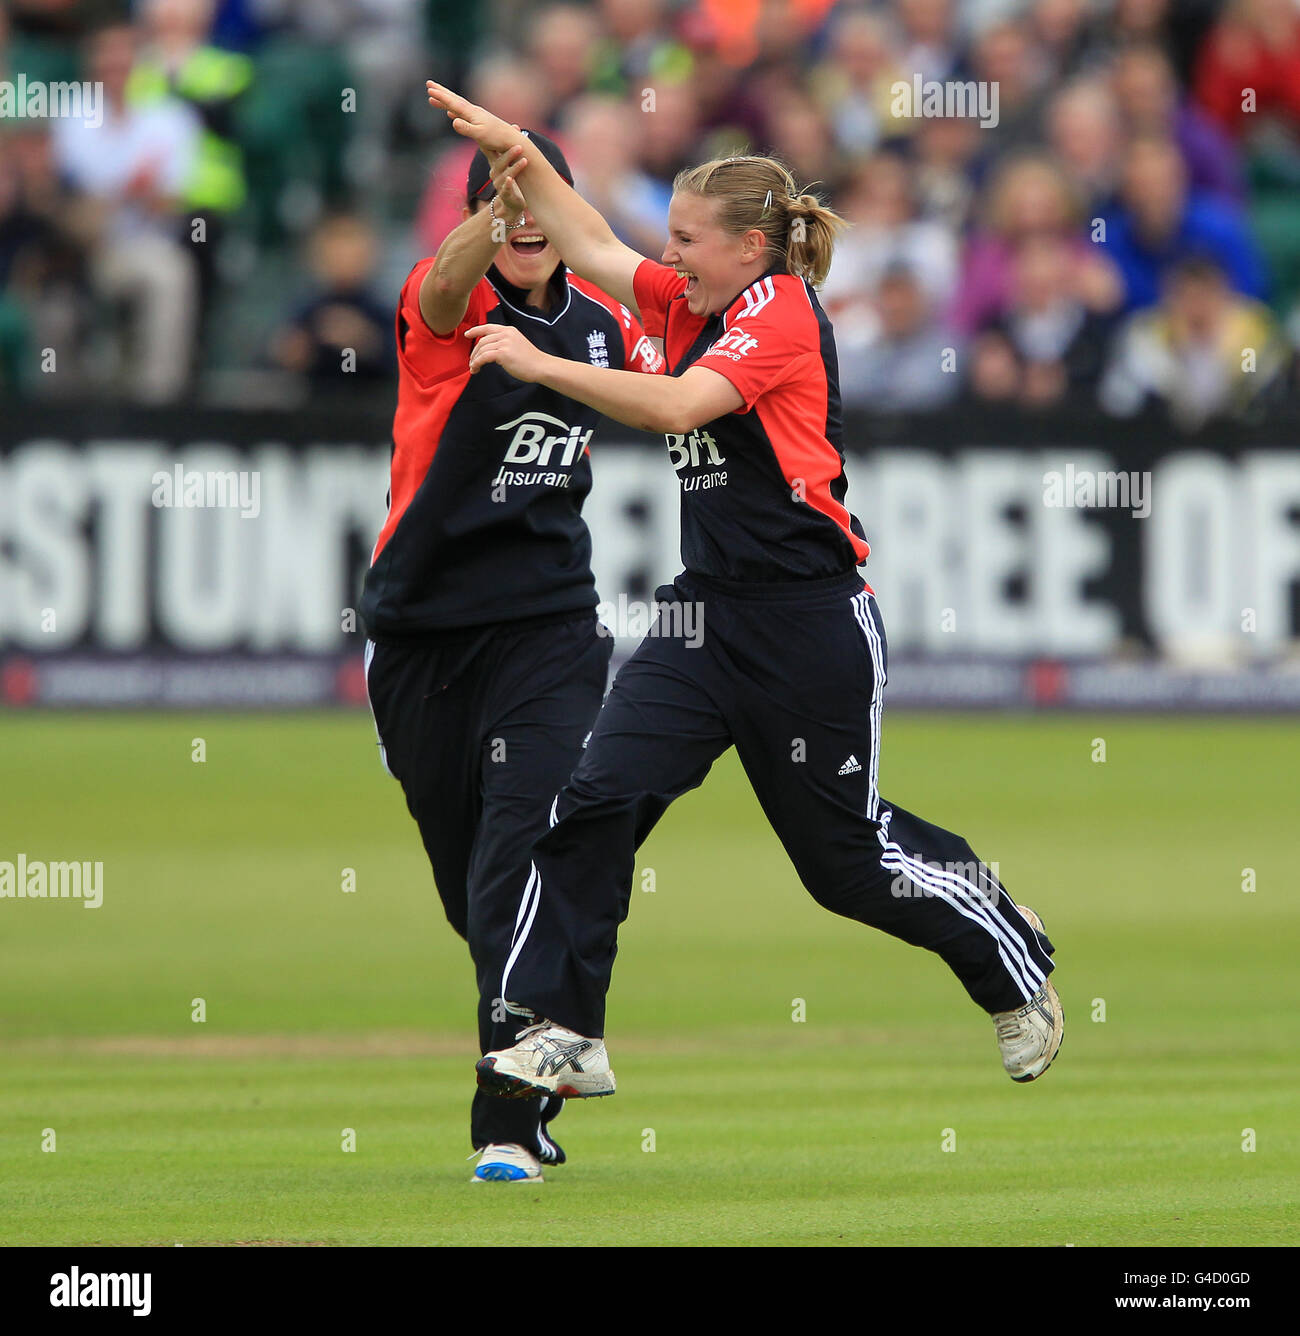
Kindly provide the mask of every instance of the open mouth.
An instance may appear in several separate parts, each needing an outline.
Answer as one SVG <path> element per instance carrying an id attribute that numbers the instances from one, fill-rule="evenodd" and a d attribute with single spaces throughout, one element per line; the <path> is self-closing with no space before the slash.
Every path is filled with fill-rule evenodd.
<path id="1" fill-rule="evenodd" d="M 676 272 L 679 277 L 683 277 L 687 279 L 685 291 L 688 295 L 692 293 L 698 288 L 699 282 L 698 277 L 689 271 L 678 269 Z"/>
<path id="2" fill-rule="evenodd" d="M 511 239 L 510 244 L 513 252 L 522 257 L 539 256 L 545 249 L 547 245 L 547 239 L 539 234 L 528 234 L 520 237 Z"/>

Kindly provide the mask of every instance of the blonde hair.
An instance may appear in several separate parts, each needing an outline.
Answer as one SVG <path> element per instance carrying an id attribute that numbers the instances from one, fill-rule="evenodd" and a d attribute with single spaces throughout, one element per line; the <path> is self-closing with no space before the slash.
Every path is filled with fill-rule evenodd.
<path id="1" fill-rule="evenodd" d="M 799 192 L 791 172 L 774 157 L 742 156 L 716 159 L 678 173 L 673 185 L 674 193 L 686 193 L 717 201 L 715 217 L 725 232 L 736 237 L 756 228 L 764 234 L 769 254 L 783 268 L 819 288 L 830 269 L 835 238 L 848 224 L 813 194 Z"/>

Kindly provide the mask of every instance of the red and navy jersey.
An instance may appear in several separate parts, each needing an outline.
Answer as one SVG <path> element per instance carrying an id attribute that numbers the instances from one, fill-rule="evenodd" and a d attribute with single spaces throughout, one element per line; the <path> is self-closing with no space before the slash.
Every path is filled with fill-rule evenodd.
<path id="1" fill-rule="evenodd" d="M 431 332 L 419 310 L 419 287 L 436 256 L 418 262 L 403 286 L 396 317 L 399 381 L 394 425 L 388 515 L 373 552 L 359 610 L 371 639 L 410 639 L 441 631 L 595 608 L 597 601 L 591 566 L 591 538 L 580 513 L 592 483 L 588 443 L 601 416 L 595 410 L 540 385 L 518 381 L 494 363 L 470 376 L 468 329 L 483 322 L 514 326 L 542 351 L 599 366 L 659 373 L 664 362 L 631 313 L 592 284 L 558 266 L 551 280 L 551 306 L 547 313 L 526 305 L 526 295 L 491 268 L 471 292 L 465 318 L 445 337 Z"/>
<path id="2" fill-rule="evenodd" d="M 662 338 L 669 374 L 678 376 L 693 365 L 708 367 L 726 377 L 744 397 L 742 407 L 687 434 L 666 436 L 669 453 L 680 480 L 682 556 L 687 571 L 724 580 L 763 583 L 826 578 L 853 570 L 870 552 L 860 523 L 843 505 L 846 492 L 837 357 L 831 325 L 809 283 L 774 267 L 745 289 L 726 310 L 712 317 L 692 316 L 685 301 L 685 281 L 671 268 L 647 259 L 635 270 L 634 293 L 647 333 Z"/>

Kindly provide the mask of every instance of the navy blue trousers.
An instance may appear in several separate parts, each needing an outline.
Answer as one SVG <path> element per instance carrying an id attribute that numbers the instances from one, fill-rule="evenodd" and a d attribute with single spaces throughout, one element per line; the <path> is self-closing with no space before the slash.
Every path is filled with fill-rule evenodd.
<path id="1" fill-rule="evenodd" d="M 409 810 L 418 825 L 448 922 L 467 942 L 478 984 L 478 1033 L 481 1053 L 512 1044 L 521 1022 L 501 1005 L 500 982 L 515 930 L 520 886 L 529 870 L 530 846 L 547 828 L 553 802 L 577 762 L 605 692 L 613 640 L 599 632 L 594 612 L 541 623 L 500 624 L 410 645 L 371 642 L 367 648 L 367 687 L 386 768 L 400 781 Z M 476 1149 L 491 1143 L 522 1144 L 548 1160 L 556 1155 L 544 1129 L 564 1101 L 502 1100 L 477 1092 L 471 1111 L 471 1140 Z"/>
<path id="2" fill-rule="evenodd" d="M 856 574 L 783 586 L 730 585 L 685 573 L 659 592 L 660 614 L 651 632 L 619 672 L 580 762 L 556 804 L 554 824 L 535 845 L 500 993 L 515 1010 L 541 1015 L 591 1038 L 604 1035 L 605 1006 L 620 926 L 628 914 L 636 851 L 675 797 L 700 785 L 714 761 L 733 744 L 761 805 L 805 887 L 824 908 L 941 955 L 975 1002 L 989 1012 L 1013 1009 L 1029 999 L 1052 969 L 1052 943 L 1031 928 L 993 874 L 965 840 L 884 800 L 877 791 L 883 693 L 888 668 L 885 633 L 875 599 Z"/>

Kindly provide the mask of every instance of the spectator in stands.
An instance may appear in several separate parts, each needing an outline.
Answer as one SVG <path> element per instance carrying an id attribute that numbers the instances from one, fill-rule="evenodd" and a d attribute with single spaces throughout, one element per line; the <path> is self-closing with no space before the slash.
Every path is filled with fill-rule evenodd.
<path id="1" fill-rule="evenodd" d="M 391 303 L 379 300 L 371 289 L 377 260 L 377 239 L 371 226 L 358 216 L 345 214 L 328 217 L 313 230 L 308 246 L 309 262 L 317 288 L 296 310 L 272 342 L 272 359 L 283 368 L 307 378 L 313 393 L 350 392 L 359 381 L 386 382 L 395 371 L 394 320 Z"/>
<path id="2" fill-rule="evenodd" d="M 1170 138 L 1142 137 L 1132 142 L 1125 156 L 1118 204 L 1104 215 L 1104 250 L 1118 267 L 1123 278 L 1126 310 L 1152 305 L 1159 299 L 1162 276 L 1172 265 L 1193 255 L 1211 255 L 1237 290 L 1257 299 L 1266 296 L 1267 284 L 1262 259 L 1240 213 L 1222 200 L 1189 189 L 1187 169 L 1177 144 Z"/>
<path id="3" fill-rule="evenodd" d="M 1251 191 L 1250 214 L 1251 229 L 1267 256 L 1278 309 L 1300 312 L 1300 12 L 1290 0 L 1241 0 L 1231 5 L 1207 37 L 1195 70 L 1195 98 L 1231 134 L 1243 153 Z"/>
<path id="4" fill-rule="evenodd" d="M 1217 414 L 1246 415 L 1282 387 L 1289 351 L 1267 307 L 1234 291 L 1223 270 L 1209 257 L 1195 257 L 1179 261 L 1167 271 L 1161 304 L 1136 312 L 1119 333 L 1100 391 L 1101 404 L 1109 412 L 1127 417 L 1153 405 L 1163 405 L 1177 424 L 1193 429 Z"/>
<path id="5" fill-rule="evenodd" d="M 1093 395 L 1100 378 L 1111 321 L 1089 310 L 1070 288 L 1071 246 L 1063 236 L 1048 233 L 1025 238 L 1015 254 L 1013 295 L 1007 312 L 986 325 L 974 342 L 971 361 L 971 390 L 977 399 L 1014 402 L 1025 408 L 1045 408 L 1061 403 L 1068 395 Z"/>
<path id="6" fill-rule="evenodd" d="M 839 179 L 841 169 L 827 123 L 816 102 L 798 87 L 774 93 L 767 101 L 772 111 L 769 136 L 763 147 L 788 166 L 799 181 L 833 183 Z"/>
<path id="7" fill-rule="evenodd" d="M 1232 136 L 1244 136 L 1267 122 L 1279 123 L 1293 139 L 1300 131 L 1300 14 L 1292 0 L 1234 0 L 1209 34 L 1197 61 L 1194 79 L 1195 98 Z"/>
<path id="8" fill-rule="evenodd" d="M 1117 102 L 1106 82 L 1098 78 L 1087 78 L 1066 86 L 1052 98 L 1048 108 L 1047 121 L 1049 145 L 1079 196 L 1085 218 L 1090 219 L 1111 202 L 1117 182 L 1122 143 L 1122 129 Z"/>
<path id="9" fill-rule="evenodd" d="M 546 99 L 544 120 L 558 123 L 563 107 L 589 90 L 598 59 L 599 25 L 591 9 L 574 4 L 558 3 L 539 10 L 529 24 L 526 54 L 532 68 L 532 78 L 540 80 Z"/>
<path id="10" fill-rule="evenodd" d="M 853 218 L 822 296 L 846 339 L 879 340 L 887 298 L 903 331 L 909 286 L 920 290 L 921 329 L 951 323 L 948 345 L 983 349 L 988 384 L 1021 359 L 1006 331 L 1023 319 L 1023 270 L 1061 247 L 1025 242 L 1059 239 L 1069 256 L 1061 306 L 1093 318 L 1156 303 L 1168 266 L 1207 251 L 1244 295 L 1270 294 L 1300 334 L 1300 0 L 813 0 L 504 0 L 236 0 L 13 0 L 0 7 L 0 77 L 77 78 L 77 45 L 93 15 L 132 13 L 143 41 L 127 89 L 128 120 L 143 111 L 170 167 L 188 154 L 191 168 L 176 182 L 146 170 L 132 183 L 100 179 L 131 138 L 108 126 L 75 156 L 69 127 L 56 127 L 55 163 L 78 195 L 51 208 L 0 198 L 0 345 L 27 367 L 31 347 L 79 348 L 34 389 L 66 392 L 76 365 L 113 372 L 84 333 L 125 307 L 132 339 L 107 341 L 129 364 L 128 393 L 151 400 L 174 398 L 191 377 L 176 369 L 179 348 L 194 349 L 191 261 L 216 258 L 216 222 L 227 224 L 226 275 L 243 259 L 256 284 L 215 286 L 210 262 L 198 271 L 220 307 L 206 359 L 228 373 L 263 356 L 226 335 L 289 307 L 274 278 L 295 292 L 310 248 L 296 240 L 325 207 L 365 209 L 389 240 L 389 267 L 404 270 L 411 194 L 420 194 L 413 249 L 431 254 L 458 223 L 471 145 L 430 125 L 411 68 L 464 70 L 473 98 L 560 140 L 628 244 L 657 256 L 664 234 L 663 205 L 678 169 L 719 153 L 778 151 Z M 997 80 L 1000 126 L 989 131 L 970 118 L 891 117 L 892 84 L 915 74 L 930 80 Z M 202 213 L 209 241 L 195 247 L 184 225 Z M 198 130 L 181 130 L 175 99 L 199 116 Z M 1036 403 L 1060 377 L 1034 372 Z M 356 87 L 356 113 L 338 112 L 344 86 Z M 1182 178 L 1155 144 L 1174 143 Z M 19 137 L 38 183 L 39 152 Z"/>
<path id="11" fill-rule="evenodd" d="M 1163 42 L 1169 22 L 1169 0 L 1115 0 L 1108 26 L 1112 40 L 1121 47 L 1135 41 Z"/>
<path id="12" fill-rule="evenodd" d="M 643 88 L 665 82 L 678 83 L 692 77 L 693 61 L 689 49 L 670 32 L 664 0 L 599 0 L 598 8 L 603 30 L 598 49 L 595 80 L 598 89 L 639 100 Z"/>
<path id="13" fill-rule="evenodd" d="M 356 120 L 356 176 L 364 177 L 364 189 L 373 189 L 384 164 L 385 147 L 427 126 L 418 96 L 411 96 L 428 76 L 432 54 L 422 41 L 424 23 L 428 22 L 435 37 L 435 52 L 454 38 L 446 29 L 446 16 L 437 13 L 438 5 L 417 0 L 349 0 L 350 26 L 344 39 L 349 70 L 355 75 L 358 97 L 352 119 Z M 470 13 L 468 23 L 474 23 L 473 6 Z"/>
<path id="14" fill-rule="evenodd" d="M 213 23 L 214 0 L 145 0 L 140 7 L 140 49 L 127 85 L 127 99 L 132 107 L 146 107 L 167 99 L 181 100 L 194 109 L 202 124 L 195 162 L 181 193 L 182 204 L 193 213 L 216 219 L 235 213 L 242 205 L 247 193 L 242 151 L 235 135 L 234 106 L 250 87 L 254 69 L 248 57 L 210 45 L 207 39 Z"/>
<path id="15" fill-rule="evenodd" d="M 924 216 L 943 223 L 955 238 L 965 234 L 976 195 L 974 164 L 978 155 L 980 133 L 977 122 L 969 118 L 938 117 L 920 120 L 911 143 L 914 188 L 919 212 Z"/>
<path id="16" fill-rule="evenodd" d="M 84 389 L 84 346 L 88 328 L 84 250 L 76 232 L 77 212 L 55 169 L 48 128 L 42 123 L 21 122 L 0 136 L 0 381 L 15 393 L 30 389 L 57 395 Z M 37 375 L 35 349 L 50 347 L 63 351 L 63 362 L 56 375 Z"/>
<path id="17" fill-rule="evenodd" d="M 1113 85 L 1127 136 L 1153 136 L 1175 140 L 1183 156 L 1191 189 L 1240 204 L 1245 194 L 1240 164 L 1233 143 L 1224 130 L 1196 105 L 1181 99 L 1172 64 L 1160 47 L 1147 42 L 1126 47 L 1117 54 L 1113 69 Z"/>
<path id="18" fill-rule="evenodd" d="M 919 73 L 923 80 L 945 80 L 957 74 L 961 53 L 951 0 L 898 0 L 895 11 L 901 34 L 900 66 L 909 75 Z"/>
<path id="19" fill-rule="evenodd" d="M 649 89 L 652 100 L 643 95 L 636 103 L 642 118 L 639 124 L 639 160 L 641 168 L 661 187 L 671 191 L 672 182 L 680 170 L 694 164 L 697 158 L 695 148 L 699 138 L 699 111 L 694 82 L 661 81 Z"/>
<path id="20" fill-rule="evenodd" d="M 1007 313 L 1012 296 L 1015 256 L 1021 242 L 1034 235 L 1064 236 L 1070 249 L 1069 283 L 1072 292 L 1086 308 L 1103 316 L 1117 309 L 1124 298 L 1120 274 L 1102 247 L 1092 244 L 1075 196 L 1056 161 L 1039 153 L 1010 158 L 1000 165 L 986 190 L 982 221 L 968 240 L 952 316 L 959 331 L 971 334 Z"/>
<path id="21" fill-rule="evenodd" d="M 17 171 L 10 156 L 11 136 L 0 135 L 0 391 L 13 395 L 21 394 L 27 377 L 28 315 L 16 293 L 7 290 L 15 258 L 28 242 L 29 226 L 25 218 Z M 3 56 L 7 24 L 6 16 L 0 13 L 0 56 Z M 0 77 L 6 72 L 0 63 Z"/>
<path id="22" fill-rule="evenodd" d="M 838 330 L 852 326 L 870 314 L 874 294 L 887 268 L 900 263 L 906 267 L 910 280 L 921 286 L 927 307 L 936 311 L 946 306 L 953 296 L 957 267 L 956 243 L 952 233 L 942 223 L 918 217 L 908 162 L 896 152 L 880 151 L 867 160 L 836 197 L 838 209 L 851 226 L 838 243 L 833 264 L 820 297 Z"/>
<path id="23" fill-rule="evenodd" d="M 632 108 L 628 103 L 606 95 L 591 95 L 572 102 L 562 125 L 568 156 L 575 172 L 575 189 L 602 213 L 621 242 L 657 260 L 667 239 L 667 212 L 672 189 L 652 179 L 637 166 L 636 155 L 639 129 L 650 117 Z"/>
<path id="24" fill-rule="evenodd" d="M 921 280 L 905 260 L 895 260 L 884 270 L 873 293 L 874 318 L 870 324 L 861 321 L 842 332 L 837 324 L 841 395 L 846 406 L 874 412 L 920 412 L 940 407 L 956 398 L 960 384 L 956 349 L 936 321 L 934 301 Z"/>
<path id="25" fill-rule="evenodd" d="M 1029 26 L 1050 81 L 1054 85 L 1083 76 L 1096 62 L 1090 50 L 1089 7 L 1087 0 L 1033 0 L 1029 21 Z"/>
<path id="26" fill-rule="evenodd" d="M 104 87 L 104 122 L 98 127 L 69 117 L 55 122 L 54 153 L 61 174 L 89 207 L 83 210 L 92 245 L 91 281 L 100 297 L 127 308 L 131 335 L 121 347 L 121 388 L 141 402 L 158 403 L 177 400 L 187 388 L 197 324 L 198 280 L 194 259 L 182 236 L 178 207 L 196 163 L 201 126 L 192 108 L 167 97 L 138 108 L 128 105 L 126 91 L 136 49 L 134 30 L 124 25 L 103 29 L 90 39 L 86 74 Z"/>
<path id="27" fill-rule="evenodd" d="M 998 90 L 998 118 L 995 126 L 981 128 L 985 151 L 1005 152 L 1039 143 L 1041 136 L 1045 104 L 1048 93 L 1048 70 L 1031 41 L 1030 33 L 1016 21 L 995 21 L 978 34 L 971 48 L 972 73 L 977 80 Z"/>
<path id="28" fill-rule="evenodd" d="M 690 81 L 697 121 L 696 139 L 690 150 L 690 162 L 697 162 L 701 156 L 724 156 L 768 144 L 770 135 L 770 108 L 765 104 L 752 71 L 747 66 L 734 64 L 726 56 L 724 47 L 711 32 L 704 30 L 697 37 L 692 48 L 695 71 Z"/>
<path id="29" fill-rule="evenodd" d="M 875 149 L 883 139 L 908 130 L 909 126 L 896 124 L 891 114 L 892 85 L 903 77 L 901 62 L 889 27 L 880 14 L 851 8 L 833 22 L 827 59 L 811 76 L 809 83 L 829 122 L 836 146 L 844 153 L 865 154 Z"/>
<path id="30" fill-rule="evenodd" d="M 193 108 L 201 124 L 193 167 L 182 188 L 179 203 L 190 219 L 189 238 L 201 285 L 197 343 L 202 344 L 217 278 L 217 256 L 228 222 L 246 202 L 247 188 L 243 152 L 236 133 L 236 108 L 252 84 L 253 66 L 249 57 L 212 46 L 207 39 L 213 23 L 214 0 L 146 0 L 140 8 L 141 46 L 126 88 L 129 105 L 142 108 L 173 98 Z"/>

